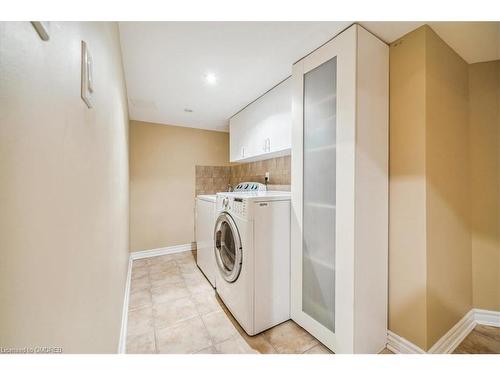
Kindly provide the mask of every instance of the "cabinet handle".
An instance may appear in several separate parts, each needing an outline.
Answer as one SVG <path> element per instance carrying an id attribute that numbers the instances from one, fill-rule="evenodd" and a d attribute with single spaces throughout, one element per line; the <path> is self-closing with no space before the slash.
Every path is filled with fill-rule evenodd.
<path id="1" fill-rule="evenodd" d="M 270 138 L 268 138 L 266 139 L 267 147 L 267 152 L 270 152 Z"/>
<path id="2" fill-rule="evenodd" d="M 241 149 L 241 156 L 242 158 L 245 157 L 245 149 L 243 146 Z"/>

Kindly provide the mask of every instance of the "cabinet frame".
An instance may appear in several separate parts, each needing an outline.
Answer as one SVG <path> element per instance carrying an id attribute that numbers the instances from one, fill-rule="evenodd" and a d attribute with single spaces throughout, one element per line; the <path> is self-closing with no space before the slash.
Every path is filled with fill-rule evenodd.
<path id="1" fill-rule="evenodd" d="M 387 269 L 388 247 L 388 46 L 358 25 L 353 25 L 333 39 L 293 65 L 292 138 L 292 168 L 291 173 L 292 195 L 291 236 L 291 318 L 336 353 L 375 353 L 385 348 L 387 329 Z M 333 57 L 337 57 L 336 126 L 336 164 L 335 277 L 335 332 L 331 331 L 302 311 L 303 204 L 303 135 L 304 75 Z"/>

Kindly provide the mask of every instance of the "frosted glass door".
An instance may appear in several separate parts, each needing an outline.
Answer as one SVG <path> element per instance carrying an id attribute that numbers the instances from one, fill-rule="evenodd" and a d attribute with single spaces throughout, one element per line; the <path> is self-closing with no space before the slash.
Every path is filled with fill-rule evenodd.
<path id="1" fill-rule="evenodd" d="M 303 237 L 302 264 L 302 311 L 332 332 L 335 332 L 335 259 L 336 183 L 336 112 L 337 60 L 335 56 L 304 75 L 303 110 Z"/>

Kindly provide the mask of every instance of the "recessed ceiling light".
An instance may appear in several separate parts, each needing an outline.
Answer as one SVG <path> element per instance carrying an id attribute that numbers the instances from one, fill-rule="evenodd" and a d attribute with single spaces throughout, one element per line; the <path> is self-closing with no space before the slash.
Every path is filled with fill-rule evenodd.
<path id="1" fill-rule="evenodd" d="M 208 73 L 205 75 L 205 79 L 207 83 L 212 85 L 216 84 L 217 80 L 217 78 L 215 74 L 213 73 Z"/>
<path id="2" fill-rule="evenodd" d="M 191 113 L 193 112 L 193 110 L 189 108 L 184 108 L 184 112 Z"/>

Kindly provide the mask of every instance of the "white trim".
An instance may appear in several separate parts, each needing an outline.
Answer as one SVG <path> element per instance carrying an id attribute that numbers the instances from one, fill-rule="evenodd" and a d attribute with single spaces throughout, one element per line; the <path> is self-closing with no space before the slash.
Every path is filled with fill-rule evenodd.
<path id="1" fill-rule="evenodd" d="M 188 251 L 191 251 L 195 249 L 195 246 L 191 243 L 185 244 L 173 246 L 154 249 L 146 250 L 131 252 L 130 257 L 132 260 L 152 257 L 171 254 Z"/>
<path id="2" fill-rule="evenodd" d="M 132 263 L 133 261 L 131 256 L 129 254 L 127 277 L 126 275 L 126 280 L 124 296 L 122 315 L 122 319 L 118 350 L 118 354 L 125 354 L 126 352 L 127 324 L 128 326 L 128 312 L 130 291 L 132 268 Z"/>
<path id="3" fill-rule="evenodd" d="M 448 354 L 453 352 L 466 337 L 478 324 L 491 326 L 500 327 L 500 311 L 496 311 L 477 309 L 471 309 L 467 314 L 444 335 L 426 352 L 422 349 L 404 338 L 388 330 L 387 341 L 387 348 L 397 354 Z"/>
<path id="4" fill-rule="evenodd" d="M 500 311 L 495 311 L 479 309 L 474 309 L 474 314 L 475 322 L 478 324 L 492 326 L 496 327 L 500 327 Z"/>
<path id="5" fill-rule="evenodd" d="M 126 281 L 124 296 L 121 327 L 118 348 L 118 354 L 126 354 L 127 322 L 128 324 L 128 313 L 130 290 L 132 271 L 132 265 L 134 260 L 182 252 L 194 250 L 196 247 L 194 243 L 180 245 L 167 247 L 148 250 L 132 252 L 129 255 L 128 267 Z"/>
<path id="6" fill-rule="evenodd" d="M 387 348 L 394 353 L 399 354 L 425 354 L 425 351 L 416 345 L 402 337 L 389 330 L 388 329 L 387 340 Z"/>
<path id="7" fill-rule="evenodd" d="M 453 352 L 456 348 L 475 327 L 476 325 L 474 309 L 472 309 L 457 323 L 434 344 L 428 351 L 428 353 L 435 354 L 449 354 Z"/>

